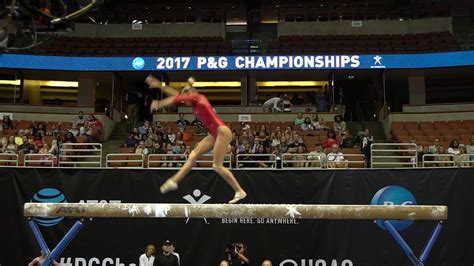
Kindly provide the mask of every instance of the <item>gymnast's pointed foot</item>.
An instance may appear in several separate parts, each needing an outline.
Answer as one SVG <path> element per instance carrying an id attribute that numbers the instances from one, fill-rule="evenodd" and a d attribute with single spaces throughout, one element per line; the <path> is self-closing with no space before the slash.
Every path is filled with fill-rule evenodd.
<path id="1" fill-rule="evenodd" d="M 229 204 L 233 204 L 238 202 L 239 201 L 243 199 L 247 196 L 247 193 L 244 191 L 237 191 L 235 194 L 233 199 L 229 201 Z"/>
<path id="2" fill-rule="evenodd" d="M 164 183 L 163 184 L 160 188 L 161 193 L 164 194 L 170 191 L 172 191 L 177 190 L 178 186 L 177 183 L 170 178 Z"/>

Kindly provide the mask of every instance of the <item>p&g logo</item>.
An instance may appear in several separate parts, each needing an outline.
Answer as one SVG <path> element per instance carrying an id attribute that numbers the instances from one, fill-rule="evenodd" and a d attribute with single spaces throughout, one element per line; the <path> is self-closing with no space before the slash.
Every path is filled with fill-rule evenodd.
<path id="1" fill-rule="evenodd" d="M 143 69 L 145 65 L 145 60 L 143 58 L 139 57 L 138 57 L 133 60 L 132 65 L 134 69 L 139 70 Z"/>
<path id="2" fill-rule="evenodd" d="M 371 202 L 371 205 L 415 205 L 417 204 L 416 200 L 414 196 L 411 192 L 404 188 L 400 186 L 388 186 L 379 190 L 374 196 Z M 390 223 L 399 231 L 405 230 L 415 222 L 412 220 L 390 220 Z M 382 220 L 376 220 L 376 224 L 380 227 L 385 230 Z"/>
<path id="3" fill-rule="evenodd" d="M 62 192 L 54 188 L 44 188 L 39 191 L 35 194 L 34 195 L 31 201 L 33 202 L 42 203 L 62 203 L 66 202 L 66 198 Z M 49 227 L 57 224 L 65 218 L 63 217 L 37 217 L 33 218 L 37 223 L 43 226 Z"/>

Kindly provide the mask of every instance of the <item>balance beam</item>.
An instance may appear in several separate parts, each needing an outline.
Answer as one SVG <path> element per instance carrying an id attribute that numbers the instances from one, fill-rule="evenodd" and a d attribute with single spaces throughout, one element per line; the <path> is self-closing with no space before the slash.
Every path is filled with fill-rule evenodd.
<path id="1" fill-rule="evenodd" d="M 44 217 L 51 216 L 96 218 L 94 217 L 121 218 L 288 218 L 311 219 L 340 219 L 373 220 L 377 219 L 388 220 L 448 220 L 448 206 L 416 205 L 409 206 L 405 205 L 319 205 L 255 204 L 175 204 L 153 203 L 24 203 L 24 217 Z"/>

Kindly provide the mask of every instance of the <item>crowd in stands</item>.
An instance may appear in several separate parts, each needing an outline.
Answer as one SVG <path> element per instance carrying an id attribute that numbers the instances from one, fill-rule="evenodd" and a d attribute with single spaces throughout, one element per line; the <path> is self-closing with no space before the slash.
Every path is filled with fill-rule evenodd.
<path id="1" fill-rule="evenodd" d="M 410 147 L 412 149 L 416 149 L 419 167 L 425 160 L 425 165 L 434 167 L 457 166 L 470 166 L 470 161 L 474 160 L 474 155 L 470 156 L 464 154 L 474 154 L 474 121 L 450 121 L 446 122 L 440 121 L 434 122 L 411 122 L 401 123 L 397 122 L 392 124 L 392 137 L 395 142 L 414 144 L 416 148 Z"/>
<path id="2" fill-rule="evenodd" d="M 334 122 L 328 123 L 315 113 L 305 117 L 299 112 L 293 122 L 256 123 L 242 122 L 227 123 L 232 130 L 233 136 L 229 153 L 235 162 L 236 156 L 241 155 L 239 161 L 253 161 L 244 165 L 233 165 L 243 167 L 273 167 L 269 161 L 271 157 L 279 161 L 285 156 L 290 156 L 288 164 L 293 167 L 318 167 L 343 168 L 348 166 L 348 162 L 344 157 L 343 151 L 348 148 L 351 153 L 360 154 L 369 146 L 373 139 L 368 129 L 354 136 L 350 134 L 342 117 L 337 115 Z M 169 155 L 174 154 L 173 158 L 182 162 L 184 158 L 177 155 L 188 155 L 197 142 L 208 133 L 199 120 L 189 121 L 185 119 L 183 114 L 179 114 L 179 119 L 174 123 L 163 123 L 159 122 L 153 123 L 147 121 L 139 127 L 133 128 L 128 137 L 124 142 L 122 151 L 145 155 L 152 154 Z M 165 162 L 161 167 L 180 166 L 180 164 Z M 174 159 L 166 156 L 166 161 Z"/>
<path id="3" fill-rule="evenodd" d="M 99 142 L 102 124 L 93 114 L 86 117 L 82 110 L 72 122 L 44 122 L 22 121 L 14 121 L 8 116 L 3 117 L 1 128 L 3 137 L 2 136 L 0 148 L 2 153 L 13 154 L 39 154 L 52 155 L 53 158 L 58 156 L 60 152 L 61 143 L 76 143 L 81 142 L 90 143 Z"/>

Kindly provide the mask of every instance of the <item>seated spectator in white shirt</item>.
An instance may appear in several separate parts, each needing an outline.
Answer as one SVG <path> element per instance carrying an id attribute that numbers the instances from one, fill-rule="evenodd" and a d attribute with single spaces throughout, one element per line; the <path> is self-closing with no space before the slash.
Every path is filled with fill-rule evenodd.
<path id="1" fill-rule="evenodd" d="M 87 139 L 87 143 L 92 143 L 93 141 L 92 128 L 90 126 L 89 121 L 85 121 L 83 126 L 80 129 L 80 134 L 81 136 L 85 136 Z"/>
<path id="2" fill-rule="evenodd" d="M 139 266 L 153 266 L 154 261 L 155 257 L 156 250 L 154 245 L 148 245 L 145 250 L 145 253 L 140 256 L 139 259 Z"/>
<path id="3" fill-rule="evenodd" d="M 339 151 L 339 145 L 335 144 L 333 144 L 331 150 L 331 151 L 327 156 L 327 160 L 328 168 L 347 168 L 347 160 L 345 160 L 345 159 L 342 152 Z"/>

